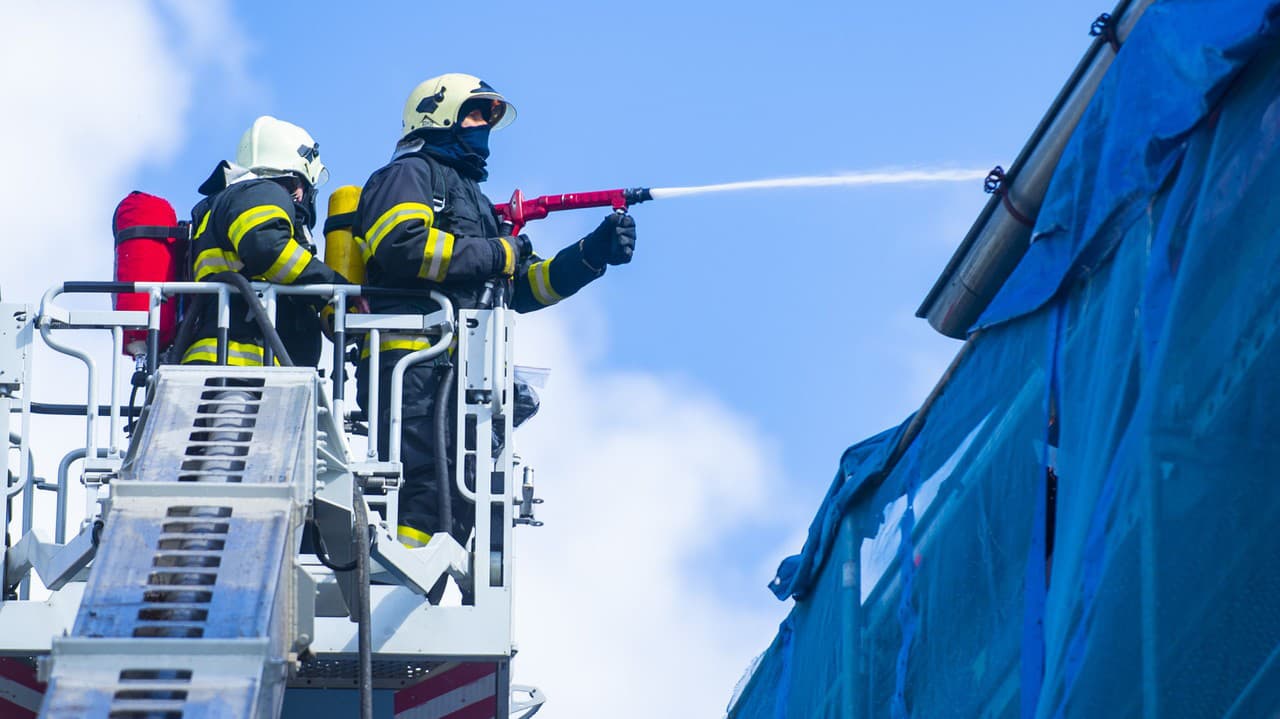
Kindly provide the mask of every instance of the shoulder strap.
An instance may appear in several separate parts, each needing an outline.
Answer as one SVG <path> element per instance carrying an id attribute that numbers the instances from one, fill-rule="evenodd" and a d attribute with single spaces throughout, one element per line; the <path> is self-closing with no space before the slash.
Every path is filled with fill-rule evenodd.
<path id="1" fill-rule="evenodd" d="M 323 226 L 322 233 L 327 234 L 335 230 L 350 230 L 354 231 L 354 224 L 356 212 L 353 210 L 348 212 L 328 215 Z"/>
<path id="2" fill-rule="evenodd" d="M 420 150 L 408 154 L 420 158 L 425 161 L 429 168 L 432 180 L 432 199 L 433 209 L 438 215 L 447 211 L 448 203 L 446 184 L 438 161 Z"/>

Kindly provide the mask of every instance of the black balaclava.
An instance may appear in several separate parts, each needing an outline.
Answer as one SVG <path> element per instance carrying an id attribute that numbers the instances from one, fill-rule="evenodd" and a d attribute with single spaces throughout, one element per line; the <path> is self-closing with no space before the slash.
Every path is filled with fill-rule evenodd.
<path id="1" fill-rule="evenodd" d="M 309 230 L 313 230 L 317 219 L 316 205 L 317 189 L 304 181 L 303 188 L 304 192 L 302 202 L 294 201 L 294 207 L 299 221 L 306 226 Z"/>
<path id="2" fill-rule="evenodd" d="M 488 125 L 466 128 L 455 126 L 448 129 L 419 130 L 414 135 L 424 143 L 421 151 L 435 159 L 452 167 L 464 176 L 479 182 L 486 180 L 488 175 L 486 162 L 489 155 L 488 138 L 491 129 Z"/>

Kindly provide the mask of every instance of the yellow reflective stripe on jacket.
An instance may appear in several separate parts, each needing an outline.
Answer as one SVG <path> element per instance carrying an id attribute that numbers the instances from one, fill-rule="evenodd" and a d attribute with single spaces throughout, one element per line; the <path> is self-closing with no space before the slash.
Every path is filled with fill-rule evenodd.
<path id="1" fill-rule="evenodd" d="M 397 525 L 397 538 L 403 544 L 411 548 L 424 547 L 429 543 L 432 535 L 412 527 L 405 525 Z"/>
<path id="2" fill-rule="evenodd" d="M 295 240 L 290 239 L 273 264 L 263 273 L 259 277 L 268 281 L 283 284 L 292 284 L 307 267 L 311 258 L 310 253 Z"/>
<path id="3" fill-rule="evenodd" d="M 291 239 L 293 229 L 288 215 L 281 207 L 274 205 L 259 205 L 242 212 L 230 226 L 228 235 L 232 245 L 238 253 L 240 243 L 245 235 L 250 231 L 264 223 L 277 218 L 283 219 L 290 224 L 290 233 Z"/>
<path id="4" fill-rule="evenodd" d="M 196 231 L 193 236 L 193 240 L 200 237 L 205 232 L 211 215 L 211 211 L 206 211 L 199 223 Z"/>
<path id="5" fill-rule="evenodd" d="M 262 366 L 264 351 L 262 347 L 251 343 L 229 341 L 227 351 L 227 364 L 231 366 Z M 217 338 L 203 338 L 193 343 L 184 354 L 182 364 L 198 362 L 217 364 Z M 274 363 L 279 366 L 279 359 L 275 357 Z"/>
<path id="6" fill-rule="evenodd" d="M 238 256 L 233 253 L 226 252 L 219 248 L 213 248 L 201 252 L 197 257 L 194 263 L 194 274 L 197 281 L 203 280 L 207 276 L 221 272 L 240 270 L 244 266 Z"/>
<path id="7" fill-rule="evenodd" d="M 431 348 L 431 343 L 424 335 L 416 334 L 395 334 L 387 333 L 380 336 L 378 345 L 380 352 L 397 351 L 407 351 L 411 352 Z M 366 359 L 372 354 L 367 342 L 361 353 L 361 359 Z"/>
<path id="8" fill-rule="evenodd" d="M 549 259 L 530 265 L 528 272 L 528 280 L 533 293 L 536 300 L 543 305 L 552 305 L 561 300 L 562 296 L 556 292 L 551 283 L 549 269 L 553 260 Z"/>
<path id="9" fill-rule="evenodd" d="M 404 222 L 415 219 L 421 219 L 426 227 L 432 227 L 434 220 L 434 214 L 430 207 L 421 203 L 408 202 L 395 205 L 382 214 L 372 225 L 366 235 L 366 241 L 368 245 L 368 254 L 371 256 L 376 253 L 381 242 L 395 227 Z"/>
<path id="10" fill-rule="evenodd" d="M 455 240 L 454 235 L 431 227 L 428 232 L 428 238 L 424 248 L 422 264 L 417 276 L 435 282 L 441 282 L 445 280 L 452 255 Z"/>

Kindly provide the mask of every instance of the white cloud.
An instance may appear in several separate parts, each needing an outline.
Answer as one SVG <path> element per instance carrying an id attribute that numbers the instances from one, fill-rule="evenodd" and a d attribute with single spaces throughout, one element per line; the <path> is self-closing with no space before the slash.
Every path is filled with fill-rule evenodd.
<path id="1" fill-rule="evenodd" d="M 6 202 L 7 261 L 0 270 L 0 290 L 6 299 L 37 297 L 49 285 L 64 279 L 99 279 L 109 277 L 112 265 L 111 215 L 115 205 L 129 189 L 130 180 L 142 166 L 169 162 L 182 144 L 198 73 L 210 69 L 218 79 L 200 92 L 214 104 L 228 91 L 244 97 L 248 74 L 244 68 L 245 44 L 224 2 L 164 3 L 169 12 L 142 0 L 110 2 L 9 3 L 0 40 L 0 71 L 6 95 L 6 112 L 0 114 L 0 137 L 4 137 L 6 172 L 0 175 L 0 195 Z"/>
<path id="2" fill-rule="evenodd" d="M 567 317 L 558 310 L 521 319 L 518 350 L 520 361 L 554 368 L 541 413 L 517 434 L 519 452 L 538 469 L 539 492 L 548 501 L 538 510 L 547 527 L 519 530 L 516 587 L 517 637 L 523 650 L 515 663 L 516 681 L 540 685 L 550 698 L 546 712 L 551 717 L 719 716 L 744 668 L 766 645 L 788 607 L 773 600 L 765 589 L 772 566 L 747 588 L 716 586 L 705 556 L 737 531 L 770 521 L 779 472 L 775 456 L 757 430 L 711 397 L 683 383 L 647 374 L 609 372 L 597 368 L 590 353 L 582 354 Z"/>
<path id="3" fill-rule="evenodd" d="M 6 37 L 0 45 L 0 67 L 4 68 L 8 111 L 0 117 L 0 135 L 6 138 L 7 172 L 0 176 L 0 194 L 9 206 L 23 210 L 6 214 L 6 231 L 17 240 L 6 243 L 10 261 L 0 278 L 5 298 L 32 297 L 60 278 L 103 278 L 110 272 L 112 244 L 110 230 L 111 209 L 126 181 L 142 162 L 161 160 L 174 150 L 181 137 L 180 117 L 190 95 L 186 74 L 172 60 L 164 27 L 142 2 L 82 3 L 16 3 L 6 9 Z"/>
<path id="4" fill-rule="evenodd" d="M 217 79 L 217 89 L 223 102 L 204 104 L 200 110 L 205 113 L 220 105 L 236 105 L 253 100 L 266 93 L 266 89 L 248 69 L 252 45 L 239 27 L 225 2 L 190 2 L 186 0 L 160 0 L 160 6 L 176 24 L 182 41 L 173 48 L 181 61 L 188 67 L 208 69 Z"/>
<path id="5" fill-rule="evenodd" d="M 0 33 L 0 81 L 5 89 L 5 112 L 0 114 L 6 170 L 0 177 L 0 195 L 5 203 L 6 262 L 0 263 L 0 296 L 7 302 L 37 303 L 46 288 L 63 281 L 110 279 L 113 269 L 112 212 L 141 168 L 171 161 L 183 143 L 198 73 L 207 71 L 232 80 L 244 76 L 241 52 L 216 53 L 195 41 L 208 27 L 219 28 L 220 37 L 232 49 L 243 46 L 225 2 L 201 2 L 198 9 L 175 6 L 167 16 L 157 4 L 134 0 L 103 3 L 102 2 L 8 3 Z M 85 370 L 82 364 L 46 349 L 38 339 L 31 396 L 43 402 L 84 402 Z M 65 419 L 34 418 L 36 471 L 51 481 L 62 453 L 83 444 L 83 423 Z M 104 374 L 109 355 L 104 334 L 60 333 L 61 339 L 91 350 Z M 72 502 L 70 531 L 74 533 L 82 504 L 80 491 Z M 52 512 L 52 498 L 42 493 L 37 508 L 42 519 Z M 101 402 L 107 401 L 106 381 L 100 378 Z M 105 307 L 106 297 L 95 296 L 90 304 Z M 215 100 L 220 90 L 203 91 Z M 106 446 L 104 422 L 99 444 Z"/>

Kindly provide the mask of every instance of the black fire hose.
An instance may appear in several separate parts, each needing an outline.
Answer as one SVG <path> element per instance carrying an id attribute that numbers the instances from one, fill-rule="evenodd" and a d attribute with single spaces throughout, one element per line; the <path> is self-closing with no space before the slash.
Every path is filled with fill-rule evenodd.
<path id="1" fill-rule="evenodd" d="M 435 446 L 435 454 L 434 461 L 438 495 L 440 532 L 451 534 L 453 526 L 453 514 L 452 509 L 449 467 L 448 422 L 451 393 L 454 382 L 454 366 L 450 363 L 441 366 L 442 375 L 436 389 L 434 412 Z"/>
<path id="2" fill-rule="evenodd" d="M 355 558 L 346 563 L 339 564 L 330 557 L 317 522 L 314 517 L 310 517 L 304 522 L 305 531 L 311 543 L 311 548 L 322 565 L 335 572 L 347 572 L 357 569 L 359 559 Z"/>
<path id="3" fill-rule="evenodd" d="M 194 340 L 195 329 L 200 315 L 204 312 L 207 302 L 207 295 L 195 295 L 186 309 L 173 342 L 171 358 L 173 362 L 180 363 L 187 350 Z"/>
<path id="4" fill-rule="evenodd" d="M 244 299 L 249 308 L 260 331 L 281 365 L 286 366 L 294 365 L 276 330 L 258 300 L 257 295 L 246 277 L 236 272 L 226 271 L 211 275 L 208 279 L 231 285 L 236 288 Z"/>

